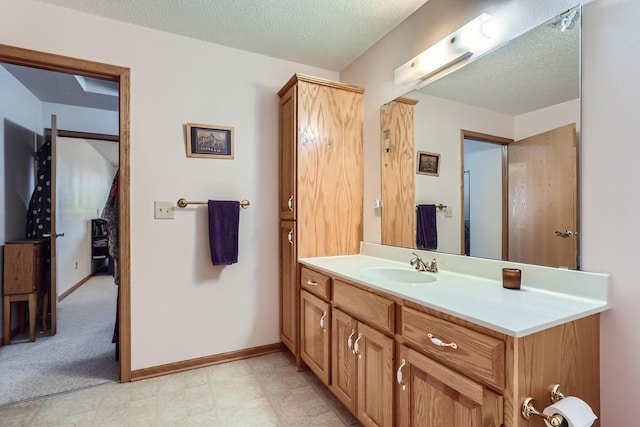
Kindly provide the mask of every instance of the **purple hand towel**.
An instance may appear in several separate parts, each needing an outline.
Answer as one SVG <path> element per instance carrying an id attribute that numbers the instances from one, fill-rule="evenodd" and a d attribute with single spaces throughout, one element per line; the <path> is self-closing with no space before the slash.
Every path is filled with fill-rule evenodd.
<path id="1" fill-rule="evenodd" d="M 210 245 L 211 259 L 213 265 L 229 265 L 238 262 L 238 243 L 239 215 L 240 203 L 237 201 L 220 201 L 208 200 L 209 241 Z"/>
<path id="2" fill-rule="evenodd" d="M 436 214 L 436 208 L 434 204 L 430 204 L 428 205 L 418 205 L 416 209 L 417 220 L 416 223 L 416 243 L 418 249 L 433 250 L 437 249 L 437 237 Z"/>

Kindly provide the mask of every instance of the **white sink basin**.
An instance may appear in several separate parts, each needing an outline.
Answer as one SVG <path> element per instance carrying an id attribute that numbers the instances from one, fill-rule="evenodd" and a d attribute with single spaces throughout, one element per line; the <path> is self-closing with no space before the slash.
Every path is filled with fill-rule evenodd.
<path id="1" fill-rule="evenodd" d="M 386 267 L 371 267 L 362 269 L 361 272 L 366 276 L 372 279 L 401 284 L 424 284 L 434 282 L 436 281 L 436 277 L 428 273 L 406 268 Z"/>

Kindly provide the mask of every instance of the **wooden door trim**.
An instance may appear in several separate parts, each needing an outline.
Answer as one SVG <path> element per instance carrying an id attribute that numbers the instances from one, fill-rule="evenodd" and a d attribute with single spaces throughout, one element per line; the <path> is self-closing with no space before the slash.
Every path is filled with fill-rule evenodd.
<path id="1" fill-rule="evenodd" d="M 460 160 L 461 168 L 460 175 L 461 179 L 460 183 L 461 211 L 464 205 L 464 143 L 465 139 L 470 139 L 483 142 L 502 145 L 502 241 L 502 260 L 508 260 L 509 229 L 508 210 L 508 145 L 514 142 L 513 139 L 472 131 L 461 129 L 460 134 Z M 464 254 L 465 241 L 464 236 L 464 214 L 461 212 L 460 220 L 461 240 L 460 253 Z"/>
<path id="2" fill-rule="evenodd" d="M 80 74 L 87 76 L 119 82 L 119 237 L 119 251 L 120 261 L 118 265 L 120 278 L 119 289 L 120 296 L 119 309 L 119 352 L 120 382 L 127 382 L 131 381 L 131 328 L 130 285 L 131 281 L 130 262 L 130 109 L 130 72 L 129 68 L 21 48 L 0 44 L 0 62 L 4 62 L 47 70 Z"/>

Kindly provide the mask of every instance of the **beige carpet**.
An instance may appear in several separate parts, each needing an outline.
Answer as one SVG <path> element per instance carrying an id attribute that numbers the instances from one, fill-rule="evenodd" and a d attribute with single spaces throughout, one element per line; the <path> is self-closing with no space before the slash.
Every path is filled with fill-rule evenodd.
<path id="1" fill-rule="evenodd" d="M 11 345 L 0 347 L 0 405 L 87 387 L 108 382 L 118 381 L 119 364 L 115 359 L 115 344 L 111 343 L 115 319 L 117 290 L 112 277 L 107 275 L 97 275 L 88 281 L 58 304 L 57 334 L 53 336 L 44 335 L 37 329 L 36 341 L 32 343 L 28 339 L 28 333 L 12 338 Z"/>

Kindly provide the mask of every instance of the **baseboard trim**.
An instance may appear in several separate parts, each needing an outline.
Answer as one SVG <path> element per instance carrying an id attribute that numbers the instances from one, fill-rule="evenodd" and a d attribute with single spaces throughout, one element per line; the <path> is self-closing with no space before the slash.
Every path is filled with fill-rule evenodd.
<path id="1" fill-rule="evenodd" d="M 59 296 L 58 300 L 59 302 L 61 301 L 68 296 L 82 285 L 92 278 L 93 276 L 94 275 L 90 274 L 69 289 Z"/>
<path id="2" fill-rule="evenodd" d="M 237 360 L 245 359 L 268 354 L 282 351 L 286 349 L 283 342 L 246 349 L 193 359 L 131 371 L 131 381 L 136 381 L 175 373 Z"/>

